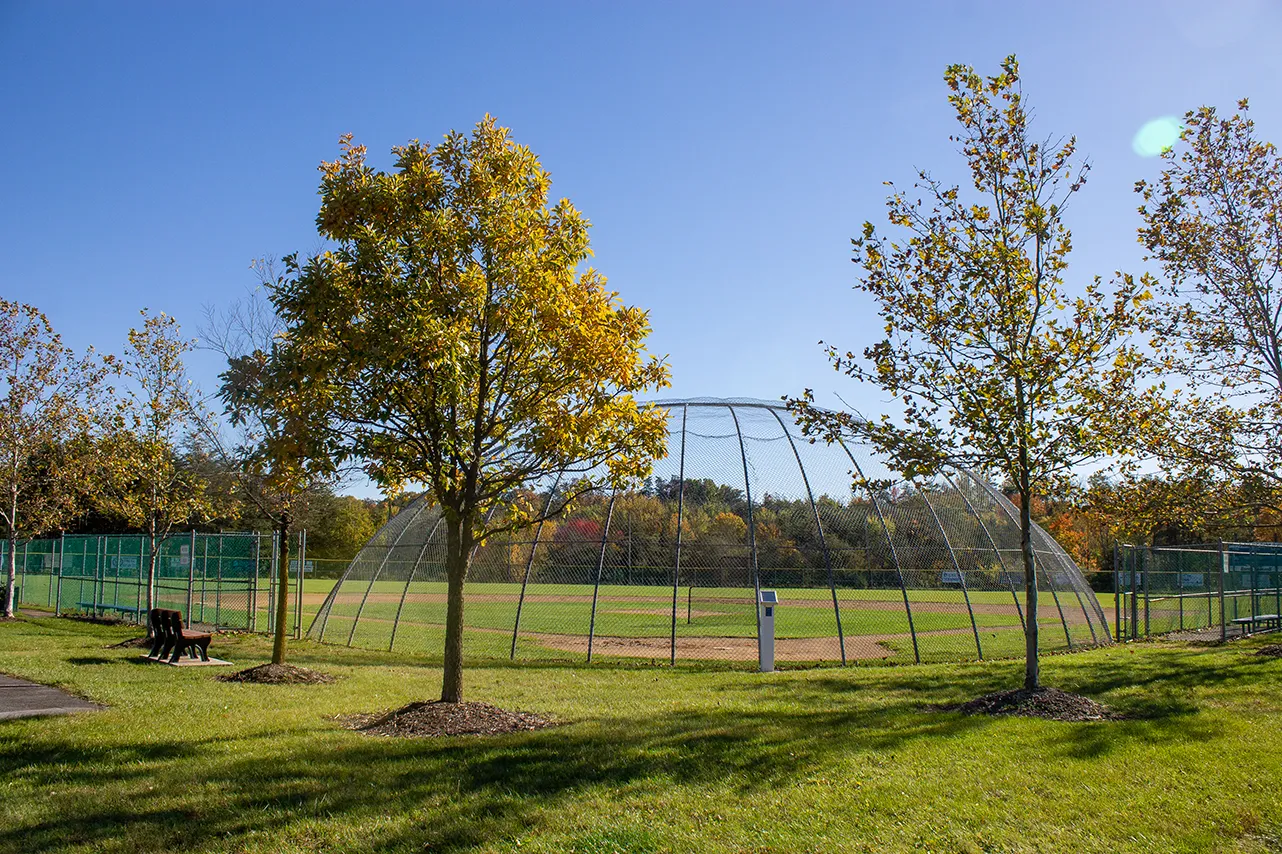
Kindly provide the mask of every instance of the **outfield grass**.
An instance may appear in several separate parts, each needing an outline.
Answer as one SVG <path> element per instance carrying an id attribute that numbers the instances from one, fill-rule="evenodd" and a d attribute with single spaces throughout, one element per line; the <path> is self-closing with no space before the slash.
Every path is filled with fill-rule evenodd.
<path id="1" fill-rule="evenodd" d="M 1282 830 L 1282 661 L 1249 655 L 1254 642 L 1207 649 L 1151 642 L 1044 659 L 1046 682 L 1097 698 L 1132 716 L 1128 720 L 1079 724 L 967 717 L 926 708 L 1019 683 L 1019 662 L 788 671 L 769 675 L 717 668 L 483 663 L 468 672 L 469 698 L 554 715 L 564 727 L 496 738 L 401 741 L 370 738 L 337 728 L 333 715 L 391 708 L 436 692 L 440 673 L 425 659 L 294 643 L 291 659 L 343 677 L 334 685 L 289 687 L 222 684 L 211 669 L 178 669 L 139 662 L 137 651 L 106 648 L 129 632 L 70 620 L 38 619 L 0 625 L 0 671 L 62 686 L 110 706 L 99 714 L 0 722 L 0 852 L 287 852 L 310 851 L 652 852 L 965 851 L 1020 852 L 1277 851 Z M 215 639 L 215 653 L 244 666 L 266 660 L 266 640 L 242 635 Z"/>
<path id="2" fill-rule="evenodd" d="M 407 587 L 403 580 L 349 580 L 331 610 L 331 619 L 348 621 L 357 614 L 377 620 L 393 620 L 406 595 L 411 609 L 430 614 L 436 604 L 443 620 L 446 582 L 416 580 Z M 695 635 L 756 635 L 752 588 L 692 588 L 680 586 L 677 597 L 677 612 L 683 623 L 688 606 L 710 618 L 691 622 L 686 631 Z M 628 636 L 666 636 L 671 628 L 672 587 L 639 585 L 601 585 L 595 594 L 599 601 L 598 615 L 629 617 L 615 621 L 626 626 Z M 587 631 L 594 591 L 592 584 L 536 582 L 528 585 L 522 625 L 532 631 Z M 817 637 L 835 633 L 830 588 L 778 588 L 781 603 L 777 627 L 780 637 Z M 900 589 L 838 588 L 839 607 L 852 621 L 885 622 L 876 631 L 899 632 L 908 630 Z M 90 577 L 65 577 L 61 586 L 61 600 L 64 610 L 88 610 L 88 603 L 134 606 L 140 601 L 137 578 L 107 576 L 98 581 Z M 913 606 L 923 607 L 913 617 L 922 630 L 970 626 L 965 596 L 959 587 L 939 589 L 909 589 L 906 594 Z M 473 624 L 511 630 L 521 583 L 470 582 L 466 587 Z M 197 579 L 192 598 L 193 619 L 213 623 L 217 607 L 227 616 L 245 621 L 250 588 L 244 579 L 209 580 L 207 584 Z M 1008 590 L 971 590 L 968 595 L 980 626 L 1018 626 L 1017 600 Z M 31 575 L 23 579 L 23 602 L 39 607 L 52 607 L 57 580 L 47 575 Z M 304 623 L 309 624 L 337 580 L 308 578 L 304 585 Z M 158 578 L 157 598 L 186 607 L 186 579 Z M 264 620 L 269 606 L 270 582 L 265 576 L 257 583 L 258 621 Z M 1071 620 L 1082 620 L 1081 606 L 1072 592 L 1060 591 L 1061 603 Z M 1055 612 L 1053 595 L 1043 590 L 1046 609 Z M 640 607 L 651 609 L 653 614 L 628 610 Z M 291 612 L 296 589 L 291 582 Z M 947 613 L 929 609 L 933 606 L 948 608 Z M 429 597 L 440 599 L 430 604 L 420 601 Z M 996 606 L 1002 613 L 983 610 Z"/>
<path id="3" fill-rule="evenodd" d="M 756 650 L 719 645 L 719 639 L 755 639 L 757 630 L 752 588 L 679 588 L 676 626 L 672 622 L 672 588 L 664 586 L 557 583 L 541 580 L 527 586 L 515 651 L 521 659 L 583 660 L 589 631 L 607 642 L 594 648 L 595 658 L 613 654 L 661 659 L 671 654 L 667 639 L 675 632 L 678 658 L 693 659 L 736 657 L 750 664 Z M 837 591 L 848 660 L 878 659 L 887 663 L 960 661 L 979 657 L 974 634 L 979 633 L 983 658 L 1019 656 L 1024 642 L 1015 598 L 1006 590 L 971 590 L 974 621 L 961 588 L 907 590 L 917 642 L 915 649 L 900 589 L 842 589 Z M 445 621 L 446 583 L 416 579 L 407 587 L 403 580 L 346 581 L 323 623 L 325 641 L 365 648 L 415 652 L 439 648 Z M 784 660 L 840 662 L 842 656 L 829 588 L 779 588 L 776 635 L 784 644 L 778 652 Z M 185 586 L 173 587 L 173 579 L 163 578 L 158 582 L 157 603 L 189 612 L 191 621 L 268 631 L 270 591 L 266 578 L 259 581 L 256 609 L 244 580 L 198 583 L 189 603 Z M 522 587 L 519 583 L 473 582 L 467 586 L 467 647 L 473 657 L 506 658 L 513 652 L 512 634 Z M 107 577 L 98 584 L 92 579 L 63 578 L 62 606 L 69 611 L 91 601 L 135 605 L 138 598 L 136 580 Z M 1069 644 L 1052 596 L 1047 595 L 1041 613 L 1043 650 L 1064 650 Z M 1085 621 L 1077 596 L 1059 593 L 1075 646 L 1087 646 L 1099 640 Z M 304 589 L 302 627 L 309 630 L 334 580 L 307 579 Z M 38 587 L 51 581 L 48 576 L 30 576 L 25 586 L 24 601 L 43 604 L 56 594 Z M 290 627 L 296 626 L 294 590 L 290 590 Z M 623 648 L 608 638 L 647 641 Z M 806 645 L 788 647 L 786 641 L 814 640 Z"/>

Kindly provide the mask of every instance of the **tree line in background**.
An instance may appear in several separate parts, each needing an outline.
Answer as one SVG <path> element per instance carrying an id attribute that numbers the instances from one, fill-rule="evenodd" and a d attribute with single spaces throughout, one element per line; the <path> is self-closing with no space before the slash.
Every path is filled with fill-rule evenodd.
<path id="1" fill-rule="evenodd" d="M 475 554 L 517 530 L 544 524 L 557 547 L 591 542 L 591 514 L 555 525 L 568 509 L 600 502 L 600 489 L 636 487 L 663 448 L 664 414 L 633 397 L 667 385 L 667 364 L 646 354 L 647 312 L 624 304 L 589 266 L 588 220 L 567 200 L 549 201 L 550 180 L 537 158 L 487 115 L 469 136 L 452 132 L 436 147 L 416 142 L 396 148 L 393 171 L 373 169 L 363 148 L 344 136 L 338 160 L 321 164 L 319 233 L 330 249 L 258 267 L 266 299 L 208 315 L 204 339 L 228 361 L 216 399 L 224 417 L 216 420 L 190 389 L 180 363 L 194 343 L 182 339 L 171 317 L 145 315 L 121 357 L 73 354 L 34 307 L 0 304 L 0 355 L 7 384 L 0 425 L 6 532 L 10 540 L 62 528 L 126 525 L 154 540 L 182 527 L 265 525 L 282 537 L 302 525 L 313 531 L 311 553 L 345 554 L 375 528 L 377 507 L 333 494 L 346 472 L 357 467 L 389 493 L 421 483 L 441 509 L 447 544 L 448 583 L 443 701 L 462 699 L 463 587 Z M 858 284 L 877 304 L 886 338 L 853 352 L 826 345 L 836 370 L 884 390 L 903 410 L 875 419 L 818 408 L 809 389 L 788 403 L 814 442 L 859 435 L 881 449 L 904 477 L 923 483 L 957 462 L 1000 483 L 1019 509 L 1028 608 L 1026 687 L 1037 688 L 1037 602 L 1030 526 L 1039 520 L 1088 571 L 1108 568 L 1114 542 L 1278 538 L 1282 496 L 1282 169 L 1274 146 L 1257 138 L 1245 102 L 1227 119 L 1208 106 L 1186 114 L 1182 139 L 1164 154 L 1158 179 L 1138 182 L 1140 239 L 1162 275 L 1095 277 L 1076 289 L 1065 283 L 1072 236 L 1064 218 L 1090 171 L 1073 138 L 1034 138 L 1014 56 L 991 78 L 957 64 L 944 73 L 969 179 L 960 186 L 920 171 L 912 193 L 894 189 L 888 201 L 889 237 L 868 223 L 853 242 Z M 710 542 L 744 536 L 747 524 L 724 486 L 705 484 L 725 509 L 691 517 L 692 535 Z M 787 521 L 797 514 L 763 501 L 758 533 L 785 563 L 806 535 Z M 667 525 L 665 514 L 644 511 L 659 492 L 632 496 L 634 515 Z M 1114 467 L 1082 484 L 1074 472 L 1099 459 Z M 529 488 L 554 478 L 559 485 L 540 497 Z"/>

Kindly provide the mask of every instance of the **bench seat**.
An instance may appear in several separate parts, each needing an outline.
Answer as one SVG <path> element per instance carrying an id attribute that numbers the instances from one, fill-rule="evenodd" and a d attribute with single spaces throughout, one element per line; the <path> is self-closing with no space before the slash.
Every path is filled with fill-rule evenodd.
<path id="1" fill-rule="evenodd" d="M 96 613 L 100 611 L 118 611 L 123 616 L 128 614 L 133 615 L 136 619 L 141 609 L 135 606 L 104 603 L 82 602 L 78 602 L 77 607 L 87 611 L 91 611 Z"/>
<path id="2" fill-rule="evenodd" d="M 1258 627 L 1278 629 L 1282 629 L 1282 620 L 1278 614 L 1258 614 L 1252 616 L 1233 618 L 1232 623 L 1243 626 L 1244 630 L 1252 632 Z"/>

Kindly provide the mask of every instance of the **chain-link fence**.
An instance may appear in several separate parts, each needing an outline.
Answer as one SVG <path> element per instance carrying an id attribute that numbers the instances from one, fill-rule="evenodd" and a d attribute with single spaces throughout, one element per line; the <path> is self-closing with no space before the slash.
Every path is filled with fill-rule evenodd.
<path id="1" fill-rule="evenodd" d="M 464 654 L 474 658 L 757 661 L 758 599 L 762 588 L 777 591 L 775 657 L 791 662 L 943 661 L 1020 656 L 1024 649 L 1024 582 L 1017 511 L 992 485 L 960 468 L 928 480 L 904 480 L 861 444 L 810 444 L 784 407 L 760 401 L 669 401 L 668 451 L 643 489 L 595 495 L 577 503 L 568 513 L 510 537 L 492 538 L 474 551 L 466 585 Z M 353 646 L 441 653 L 446 619 L 445 531 L 438 510 L 420 498 L 378 532 L 334 587 L 308 632 L 315 639 Z M 1042 649 L 1074 649 L 1111 640 L 1104 612 L 1078 568 L 1048 534 L 1038 528 L 1032 537 L 1043 603 L 1038 614 Z M 545 484 L 540 501 L 555 501 L 559 484 Z"/>
<path id="2" fill-rule="evenodd" d="M 278 561 L 276 537 L 263 532 L 215 533 L 184 532 L 158 540 L 155 547 L 154 606 L 181 610 L 190 624 L 220 628 L 271 632 L 274 628 Z M 60 614 L 79 613 L 140 621 L 146 610 L 146 584 L 152 555 L 148 537 L 137 535 L 69 535 L 54 539 L 19 541 L 15 550 L 16 604 Z M 299 637 L 346 561 L 317 561 L 306 557 L 306 532 L 300 532 L 291 545 L 289 629 Z M 0 566 L 7 566 L 8 542 L 0 541 Z"/>
<path id="3" fill-rule="evenodd" d="M 1151 547 L 1119 546 L 1115 562 L 1115 623 L 1118 639 L 1133 639 L 1181 631 L 1200 632 L 1221 637 L 1278 629 L 1282 605 L 1282 545 L 1262 543 L 1223 543 L 1197 547 Z"/>

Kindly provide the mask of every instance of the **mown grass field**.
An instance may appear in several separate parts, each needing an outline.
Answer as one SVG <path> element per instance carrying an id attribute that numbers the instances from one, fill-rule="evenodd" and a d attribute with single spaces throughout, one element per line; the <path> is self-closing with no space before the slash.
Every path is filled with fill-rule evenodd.
<path id="1" fill-rule="evenodd" d="M 394 708 L 438 691 L 439 673 L 428 659 L 296 642 L 291 659 L 342 677 L 333 685 L 292 687 L 221 684 L 212 669 L 178 669 L 140 662 L 135 651 L 108 647 L 130 634 L 126 629 L 44 618 L 0 625 L 0 671 L 66 687 L 108 706 L 102 713 L 0 722 L 0 852 L 300 852 L 304 851 L 527 852 L 788 852 L 871 851 L 994 852 L 1277 852 L 1282 837 L 1282 660 L 1253 655 L 1254 640 L 1211 649 L 1152 642 L 1044 659 L 1045 682 L 1094 697 L 1130 715 L 1126 720 L 1071 724 L 1029 719 L 971 718 L 930 708 L 1019 683 L 1019 662 L 787 671 L 765 675 L 718 667 L 481 662 L 467 673 L 468 698 L 555 716 L 563 727 L 500 737 L 405 741 L 372 738 L 338 728 L 334 715 Z M 215 653 L 245 666 L 267 660 L 266 640 L 241 634 L 215 639 Z"/>

